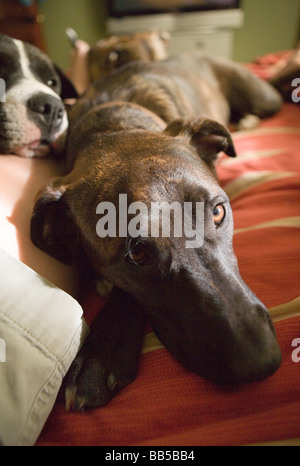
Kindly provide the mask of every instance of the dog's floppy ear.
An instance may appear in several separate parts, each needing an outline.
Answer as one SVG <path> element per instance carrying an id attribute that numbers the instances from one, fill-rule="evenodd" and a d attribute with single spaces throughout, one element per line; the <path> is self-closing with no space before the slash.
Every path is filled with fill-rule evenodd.
<path id="1" fill-rule="evenodd" d="M 37 247 L 65 264 L 71 264 L 78 248 L 78 233 L 69 208 L 67 202 L 65 193 L 66 189 L 63 185 L 56 187 L 52 185 L 48 185 L 44 189 L 36 203 L 32 215 L 30 228 L 31 240 Z"/>
<path id="2" fill-rule="evenodd" d="M 54 64 L 54 66 L 55 70 L 59 77 L 61 82 L 61 91 L 60 95 L 62 99 L 63 100 L 67 99 L 78 98 L 78 94 L 70 80 L 69 80 L 63 72 L 58 66 Z"/>
<path id="3" fill-rule="evenodd" d="M 206 119 L 189 119 L 183 118 L 175 120 L 169 124 L 165 130 L 165 132 L 172 136 L 183 136 L 188 138 L 191 145 L 195 147 L 200 157 L 211 166 L 211 163 L 216 161 L 218 153 L 223 152 L 232 157 L 236 157 L 236 153 L 230 133 L 224 126 L 214 120 Z"/>

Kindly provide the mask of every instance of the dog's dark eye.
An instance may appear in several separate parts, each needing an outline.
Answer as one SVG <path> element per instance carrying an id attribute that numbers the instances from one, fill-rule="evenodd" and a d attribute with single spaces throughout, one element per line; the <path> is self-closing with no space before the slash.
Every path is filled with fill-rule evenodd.
<path id="1" fill-rule="evenodd" d="M 132 263 L 132 264 L 140 266 L 144 265 L 149 264 L 149 257 L 146 246 L 142 243 L 143 242 L 138 241 L 134 243 L 134 240 L 131 238 L 128 242 L 127 249 L 128 247 L 128 251 L 125 256 L 128 262 Z"/>
<path id="2" fill-rule="evenodd" d="M 53 88 L 57 87 L 57 83 L 58 84 L 56 79 L 50 79 L 47 81 L 47 85 L 52 88 Z"/>
<path id="3" fill-rule="evenodd" d="M 219 204 L 214 208 L 213 213 L 213 215 L 215 226 L 217 226 L 221 224 L 225 217 L 226 212 L 223 204 Z"/>

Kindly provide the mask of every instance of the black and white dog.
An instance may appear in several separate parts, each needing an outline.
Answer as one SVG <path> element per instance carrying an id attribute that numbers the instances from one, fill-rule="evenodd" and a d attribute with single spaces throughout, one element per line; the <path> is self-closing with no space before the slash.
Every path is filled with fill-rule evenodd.
<path id="1" fill-rule="evenodd" d="M 13 154 L 26 157 L 42 157 L 46 155 L 52 150 L 57 150 L 68 126 L 68 120 L 63 100 L 67 98 L 77 97 L 76 91 L 70 82 L 43 52 L 31 45 L 0 33 L 0 75 L 2 86 L 2 96 L 0 104 L 0 154 Z"/>

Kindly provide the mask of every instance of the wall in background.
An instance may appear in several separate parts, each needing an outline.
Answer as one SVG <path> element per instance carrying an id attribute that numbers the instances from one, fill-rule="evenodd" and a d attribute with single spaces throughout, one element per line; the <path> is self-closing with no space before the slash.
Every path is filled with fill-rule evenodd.
<path id="1" fill-rule="evenodd" d="M 238 61 L 248 61 L 258 56 L 266 53 L 289 49 L 295 47 L 300 34 L 299 28 L 300 24 L 300 0 L 242 0 L 241 4 L 245 14 L 245 20 L 243 28 L 235 32 L 233 58 Z"/>
<path id="2" fill-rule="evenodd" d="M 300 0 L 242 0 L 242 7 L 245 12 L 245 23 L 243 29 L 235 31 L 233 58 L 238 61 L 247 61 L 266 53 L 293 48 L 299 35 Z M 106 15 L 105 0 L 45 0 L 40 7 L 40 11 L 46 17 L 43 25 L 45 38 L 49 55 L 59 65 L 64 68 L 68 67 L 70 47 L 64 31 L 66 27 L 71 26 L 78 32 L 80 37 L 91 44 L 95 43 L 98 39 L 105 36 L 105 21 Z"/>
<path id="3" fill-rule="evenodd" d="M 105 36 L 105 27 L 106 15 L 105 0 L 45 0 L 40 5 L 40 13 L 44 15 L 43 30 L 48 53 L 55 62 L 63 68 L 67 68 L 69 63 L 70 45 L 64 30 L 68 27 L 73 27 L 78 33 L 80 38 L 85 40 L 91 44 L 95 43 L 98 39 Z"/>

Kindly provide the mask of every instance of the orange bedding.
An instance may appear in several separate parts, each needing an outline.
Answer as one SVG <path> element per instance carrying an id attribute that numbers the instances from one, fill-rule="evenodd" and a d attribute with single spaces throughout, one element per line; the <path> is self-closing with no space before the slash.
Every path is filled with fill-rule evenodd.
<path id="1" fill-rule="evenodd" d="M 242 277 L 271 311 L 283 356 L 282 367 L 268 380 L 231 389 L 217 387 L 183 368 L 160 344 L 150 331 L 146 336 L 138 377 L 105 407 L 83 413 L 65 412 L 62 389 L 54 408 L 38 440 L 36 445 L 82 445 L 129 446 L 140 445 L 163 446 L 228 445 L 250 444 L 300 438 L 300 110 L 297 105 L 287 104 L 277 116 L 260 123 L 258 128 L 245 132 L 235 133 L 234 137 L 239 158 L 235 159 L 222 158 L 217 169 L 222 185 L 230 197 L 235 219 L 234 247 L 238 258 Z M 95 295 L 89 295 L 84 304 L 86 318 L 90 323 L 101 302 Z"/>

